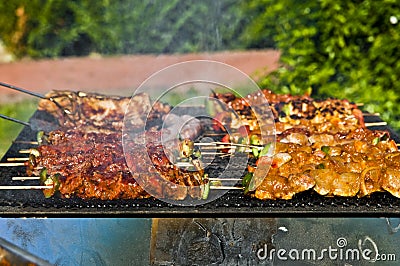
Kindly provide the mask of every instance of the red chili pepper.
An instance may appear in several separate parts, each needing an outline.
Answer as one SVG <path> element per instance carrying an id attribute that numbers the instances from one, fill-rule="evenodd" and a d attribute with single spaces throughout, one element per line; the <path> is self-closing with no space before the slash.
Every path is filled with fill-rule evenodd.
<path id="1" fill-rule="evenodd" d="M 227 134 L 221 139 L 221 142 L 228 143 L 230 143 L 230 136 L 231 135 Z"/>

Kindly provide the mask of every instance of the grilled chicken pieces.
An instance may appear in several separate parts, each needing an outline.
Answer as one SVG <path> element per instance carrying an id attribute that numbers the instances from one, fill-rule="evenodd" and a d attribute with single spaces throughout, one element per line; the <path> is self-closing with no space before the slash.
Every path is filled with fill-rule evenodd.
<path id="1" fill-rule="evenodd" d="M 387 191 L 396 197 L 400 197 L 400 189 L 399 152 L 395 142 L 387 138 L 387 134 L 381 131 L 373 131 L 361 128 L 345 136 L 341 135 L 321 134 L 308 137 L 304 134 L 298 133 L 292 133 L 276 142 L 275 153 L 272 159 L 271 169 L 260 186 L 255 190 L 255 197 L 262 199 L 290 199 L 297 193 L 311 189 L 320 195 L 327 196 L 363 197 L 379 191 Z M 305 143 L 304 139 L 309 139 Z"/>

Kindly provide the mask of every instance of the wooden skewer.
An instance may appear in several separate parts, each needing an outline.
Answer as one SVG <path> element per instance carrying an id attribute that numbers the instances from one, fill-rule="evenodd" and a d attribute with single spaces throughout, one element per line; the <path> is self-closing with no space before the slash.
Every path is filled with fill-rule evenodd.
<path id="1" fill-rule="evenodd" d="M 207 178 L 211 181 L 242 181 L 242 178 Z"/>
<path id="2" fill-rule="evenodd" d="M 27 161 L 30 159 L 28 158 L 7 158 L 7 161 Z"/>
<path id="3" fill-rule="evenodd" d="M 13 182 L 14 181 L 18 181 L 31 180 L 39 180 L 40 178 L 41 177 L 33 176 L 24 176 L 20 177 L 12 177 Z"/>
<path id="4" fill-rule="evenodd" d="M 237 147 L 235 146 L 207 146 L 203 145 L 205 146 L 202 145 L 201 150 L 209 150 L 224 149 L 234 149 Z"/>
<path id="5" fill-rule="evenodd" d="M 213 142 L 200 142 L 198 143 L 194 143 L 194 145 L 199 146 L 204 146 L 217 145 Z M 230 143 L 225 143 L 225 145 L 227 145 Z"/>
<path id="6" fill-rule="evenodd" d="M 8 163 L 0 163 L 0 167 L 14 167 L 21 166 L 25 166 L 25 163 L 21 162 L 12 162 Z"/>
<path id="7" fill-rule="evenodd" d="M 233 154 L 234 150 L 236 150 L 237 146 L 214 146 L 206 147 L 208 146 L 203 146 L 201 149 L 201 153 L 202 155 L 207 154 L 207 152 L 203 152 L 203 150 L 224 150 L 224 149 L 228 150 L 227 152 L 219 153 L 216 152 L 212 153 L 208 153 L 210 154 L 214 154 L 218 155 L 218 154 L 222 155 L 229 154 Z M 247 149 L 243 152 L 252 152 L 252 150 L 251 149 Z M 259 146 L 258 148 L 260 148 Z"/>
<path id="8" fill-rule="evenodd" d="M 228 145 L 240 147 L 253 148 L 261 149 L 265 147 L 262 146 L 259 146 L 246 144 L 242 144 L 229 142 L 230 143 L 220 142 L 212 142 L 208 143 L 204 143 L 204 144 L 211 145 Z M 196 142 L 195 145 L 197 144 Z"/>
<path id="9" fill-rule="evenodd" d="M 13 143 L 27 144 L 38 145 L 40 144 L 36 141 L 25 141 L 19 140 L 17 141 L 13 141 Z"/>
<path id="10" fill-rule="evenodd" d="M 40 186 L 36 185 L 28 186 L 30 185 L 23 186 L 19 186 L 11 185 L 9 186 L 0 186 L 0 190 L 35 190 L 40 189 L 38 190 L 45 189 L 50 189 L 54 186 Z"/>
<path id="11" fill-rule="evenodd" d="M 360 107 L 365 105 L 363 104 L 365 103 L 356 103 L 356 106 Z"/>
<path id="12" fill-rule="evenodd" d="M 30 154 L 32 150 L 33 149 L 26 149 L 24 150 L 20 150 L 19 153 L 24 154 Z"/>
<path id="13" fill-rule="evenodd" d="M 177 167 L 193 167 L 194 165 L 192 163 L 186 162 L 179 162 L 175 164 Z"/>
<path id="14" fill-rule="evenodd" d="M 362 113 L 363 116 L 380 116 L 380 113 Z"/>
<path id="15" fill-rule="evenodd" d="M 38 180 L 41 178 L 37 176 L 15 176 L 11 178 L 13 179 L 11 180 L 16 181 L 33 180 Z M 242 178 L 208 178 L 209 181 L 242 181 Z"/>
<path id="16" fill-rule="evenodd" d="M 210 186 L 210 189 L 217 190 L 243 190 L 243 188 L 242 187 L 226 186 Z"/>
<path id="17" fill-rule="evenodd" d="M 203 135 L 204 137 L 209 136 L 223 136 L 227 134 L 228 133 L 204 133 Z"/>
<path id="18" fill-rule="evenodd" d="M 201 155 L 225 155 L 228 153 L 220 152 L 201 152 Z"/>
<path id="19" fill-rule="evenodd" d="M 381 122 L 377 122 L 365 123 L 366 128 L 367 127 L 378 126 L 386 126 L 387 124 L 387 122 L 383 122 L 385 121 Z"/>

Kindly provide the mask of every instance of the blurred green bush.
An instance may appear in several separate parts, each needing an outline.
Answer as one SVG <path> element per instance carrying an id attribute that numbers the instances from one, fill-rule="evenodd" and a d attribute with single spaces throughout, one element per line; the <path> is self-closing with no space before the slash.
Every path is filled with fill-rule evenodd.
<path id="1" fill-rule="evenodd" d="M 24 121 L 28 122 L 29 119 L 33 114 L 36 109 L 38 104 L 37 100 L 25 100 L 15 103 L 0 103 L 0 114 L 1 114 Z M 11 145 L 13 141 L 22 129 L 24 126 L 4 119 L 0 119 L 0 159 L 3 157 Z"/>
<path id="2" fill-rule="evenodd" d="M 264 79 L 261 84 L 276 91 L 295 94 L 303 93 L 311 88 L 315 97 L 330 97 L 347 98 L 353 101 L 365 104 L 363 108 L 370 112 L 379 112 L 383 118 L 399 131 L 400 127 L 400 8 L 398 0 L 384 0 L 380 1 L 368 0 L 349 1 L 345 0 L 305 0 L 301 1 L 293 0 L 251 0 L 246 3 L 244 11 L 255 19 L 246 27 L 245 33 L 242 37 L 247 43 L 248 47 L 258 47 L 260 42 L 266 42 L 265 36 L 273 36 L 274 45 L 281 51 L 281 58 L 282 66 L 276 71 Z"/>
<path id="3" fill-rule="evenodd" d="M 201 1 L 187 0 L 153 1 L 131 0 L 86 0 L 82 1 L 42 0 L 15 0 L 0 2 L 0 28 L 1 38 L 10 51 L 19 57 L 29 56 L 35 58 L 66 56 L 79 56 L 91 53 L 99 53 L 104 55 L 113 54 L 152 53 L 175 53 L 225 50 L 239 48 L 238 39 L 243 22 L 240 7 L 235 0 L 205 0 Z"/>

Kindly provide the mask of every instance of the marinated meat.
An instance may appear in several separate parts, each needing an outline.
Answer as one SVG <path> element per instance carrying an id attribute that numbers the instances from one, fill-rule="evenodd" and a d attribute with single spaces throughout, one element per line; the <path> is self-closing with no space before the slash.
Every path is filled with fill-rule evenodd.
<path id="1" fill-rule="evenodd" d="M 159 102 L 152 104 L 149 96 L 143 93 L 131 97 L 109 96 L 99 94 L 69 91 L 53 91 L 45 95 L 47 99 L 42 99 L 39 103 L 39 110 L 48 112 L 54 116 L 59 123 L 61 128 L 73 128 L 78 127 L 87 131 L 92 131 L 113 132 L 122 130 L 125 116 L 126 127 L 133 131 L 142 131 L 147 126 L 162 125 L 162 119 L 170 110 L 170 105 Z"/>
<path id="2" fill-rule="evenodd" d="M 286 143 L 278 142 L 272 160 L 271 169 L 260 186 L 256 189 L 254 196 L 260 199 L 290 199 L 296 194 L 311 189 L 323 196 L 364 197 L 380 191 L 387 191 L 396 197 L 400 196 L 399 152 L 393 140 L 388 139 L 385 132 L 365 129 L 359 129 L 347 135 L 316 134 L 290 137 L 292 133 L 285 136 Z M 299 143 L 298 139 L 302 140 L 307 137 L 307 141 Z"/>
<path id="3" fill-rule="evenodd" d="M 237 115 L 224 116 L 229 123 L 228 127 L 234 128 L 238 125 L 248 125 L 253 130 L 259 129 L 258 121 L 256 114 L 268 113 L 269 108 L 273 116 L 269 118 L 275 120 L 275 127 L 278 134 L 292 128 L 297 128 L 307 130 L 312 133 L 343 133 L 347 134 L 352 131 L 364 126 L 364 122 L 361 110 L 354 104 L 346 100 L 333 99 L 321 100 L 312 99 L 309 95 L 294 96 L 287 94 L 275 94 L 269 90 L 264 90 L 242 97 L 237 97 L 230 93 L 224 94 L 213 93 L 211 96 L 222 101 L 226 104 L 227 108 L 224 112 L 234 111 Z M 261 101 L 263 95 L 270 105 L 265 104 L 265 100 Z M 267 121 L 262 122 L 267 124 Z M 216 116 L 222 116 L 217 114 Z"/>
<path id="4" fill-rule="evenodd" d="M 145 191 L 159 191 L 158 197 L 180 200 L 189 196 L 193 198 L 201 198 L 201 186 L 205 184 L 203 178 L 204 174 L 203 170 L 193 171 L 187 171 L 172 164 L 166 154 L 168 150 L 158 142 L 149 142 L 145 145 L 132 142 L 127 149 L 128 155 L 125 161 L 121 133 L 107 133 L 82 132 L 77 130 L 51 132 L 47 140 L 48 144 L 40 145 L 37 150 L 39 155 L 34 158 L 28 165 L 29 172 L 35 173 L 46 177 L 57 177 L 58 189 L 62 196 L 68 198 L 74 196 L 86 199 L 95 198 L 104 200 L 145 198 L 151 196 Z M 150 138 L 157 140 L 157 133 L 149 133 Z M 145 180 L 140 184 L 146 184 L 146 188 L 140 186 L 138 180 Z"/>

